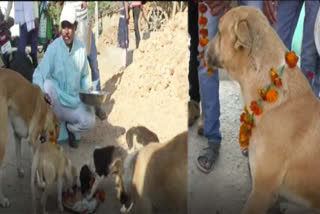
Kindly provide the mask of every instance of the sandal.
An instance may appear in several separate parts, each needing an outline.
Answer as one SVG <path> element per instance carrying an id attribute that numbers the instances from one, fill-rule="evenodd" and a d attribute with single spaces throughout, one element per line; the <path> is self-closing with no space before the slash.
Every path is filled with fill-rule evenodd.
<path id="1" fill-rule="evenodd" d="M 248 148 L 242 148 L 241 151 L 242 155 L 246 157 L 248 157 Z"/>
<path id="2" fill-rule="evenodd" d="M 201 171 L 205 173 L 210 173 L 216 161 L 219 153 L 220 144 L 215 144 L 215 145 L 207 147 L 201 151 L 199 156 L 196 162 L 197 166 L 199 169 Z"/>

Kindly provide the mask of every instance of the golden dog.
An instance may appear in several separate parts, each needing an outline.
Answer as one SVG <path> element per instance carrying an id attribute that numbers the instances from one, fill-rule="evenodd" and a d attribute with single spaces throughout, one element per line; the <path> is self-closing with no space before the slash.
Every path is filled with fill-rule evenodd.
<path id="1" fill-rule="evenodd" d="M 54 114 L 51 110 L 49 104 L 46 103 L 44 96 L 39 87 L 32 84 L 15 71 L 7 69 L 0 69 L 0 179 L 2 174 L 1 166 L 4 159 L 5 154 L 8 141 L 15 141 L 16 143 L 17 167 L 18 173 L 21 178 L 24 174 L 21 164 L 21 141 L 28 141 L 32 146 L 32 150 L 34 153 L 36 147 L 40 141 L 40 135 L 47 136 L 50 131 L 54 138 L 58 138 L 59 124 Z M 10 204 L 8 199 L 3 195 L 2 188 L 2 182 L 0 181 L 0 204 L 4 207 L 8 207 Z"/>
<path id="2" fill-rule="evenodd" d="M 123 206 L 121 212 L 127 212 L 131 210 L 132 213 L 154 213 L 183 214 L 187 213 L 187 133 L 183 133 L 178 135 L 171 140 L 165 143 L 151 143 L 139 150 L 128 155 L 123 162 L 119 159 L 115 161 L 111 169 L 112 173 L 116 175 L 116 183 L 118 191 L 118 198 Z"/>
<path id="3" fill-rule="evenodd" d="M 71 161 L 65 155 L 63 148 L 59 145 L 46 142 L 38 146 L 33 157 L 31 175 L 31 186 L 33 209 L 33 214 L 37 213 L 36 200 L 36 187 L 42 190 L 41 193 L 41 205 L 43 213 L 47 213 L 46 208 L 46 204 L 49 187 L 56 183 L 57 186 L 57 200 L 60 212 L 63 212 L 62 195 L 63 190 L 73 189 L 71 187 L 77 186 L 78 180 L 78 175 L 76 167 L 72 165 Z M 37 186 L 34 185 L 37 180 Z"/>
<path id="4" fill-rule="evenodd" d="M 285 65 L 282 77 L 282 87 L 278 89 L 278 99 L 272 103 L 264 102 L 262 115 L 255 116 L 255 126 L 252 131 L 249 144 L 249 163 L 251 168 L 252 184 L 252 190 L 243 210 L 242 214 L 263 214 L 279 195 L 283 196 L 289 200 L 311 208 L 319 212 L 320 208 L 320 102 L 313 93 L 304 75 L 298 67 L 290 68 L 286 65 L 285 56 L 287 49 L 269 23 L 266 17 L 256 8 L 243 6 L 232 9 L 220 19 L 216 36 L 209 42 L 205 55 L 207 64 L 216 67 L 225 68 L 230 76 L 239 82 L 244 102 L 249 108 L 251 101 L 259 99 L 258 89 L 267 85 L 271 82 L 270 71 L 272 67 L 276 69 Z"/>

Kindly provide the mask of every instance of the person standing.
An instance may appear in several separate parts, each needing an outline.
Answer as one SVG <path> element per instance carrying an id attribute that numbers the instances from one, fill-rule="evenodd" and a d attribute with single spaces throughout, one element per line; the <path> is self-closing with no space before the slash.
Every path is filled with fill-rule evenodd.
<path id="1" fill-rule="evenodd" d="M 20 38 L 18 46 L 18 52 L 25 55 L 25 49 L 28 43 L 31 43 L 31 51 L 30 56 L 31 56 L 34 68 L 37 67 L 38 63 L 37 55 L 38 37 L 39 15 L 38 1 L 9 1 L 5 17 L 6 21 L 10 14 L 12 7 L 13 2 L 14 4 L 15 18 L 15 23 L 19 24 L 20 28 Z"/>
<path id="2" fill-rule="evenodd" d="M 121 49 L 122 47 L 122 68 L 128 67 L 126 66 L 128 65 L 127 58 L 127 50 L 129 46 L 129 34 L 128 30 L 129 18 L 129 9 L 128 2 L 126 1 L 122 1 L 122 8 L 121 8 L 119 21 L 118 28 L 118 35 L 117 33 L 118 45 Z"/>
<path id="3" fill-rule="evenodd" d="M 92 86 L 93 90 L 101 91 L 100 80 L 100 75 L 98 65 L 97 55 L 97 51 L 95 41 L 95 37 L 91 29 L 91 25 L 89 25 L 88 14 L 87 1 L 66 1 L 63 6 L 71 5 L 75 8 L 76 12 L 76 19 L 78 23 L 76 34 L 77 38 L 83 43 L 86 49 L 88 56 L 88 60 L 91 72 Z M 107 117 L 103 107 L 98 105 L 95 109 L 96 116 L 103 121 Z"/>
<path id="4" fill-rule="evenodd" d="M 75 32 L 77 27 L 76 14 L 74 7 L 70 5 L 65 5 L 62 10 L 60 19 L 61 29 L 61 36 L 52 42 L 49 46 L 33 75 L 33 84 L 38 85 L 44 93 L 46 98 L 51 105 L 53 111 L 61 123 L 65 121 L 68 134 L 68 141 L 70 146 L 74 148 L 78 147 L 75 135 L 81 131 L 89 129 L 93 127 L 95 123 L 94 107 L 84 104 L 81 100 L 79 94 L 80 90 L 86 91 L 90 91 L 90 78 L 88 68 L 87 54 L 83 43 L 75 37 Z"/>
<path id="5" fill-rule="evenodd" d="M 142 2 L 140 1 L 132 1 L 131 4 L 132 9 L 133 13 L 134 27 L 136 43 L 136 49 L 140 48 L 139 47 L 140 42 L 141 38 L 140 39 L 139 24 L 139 18 Z"/>

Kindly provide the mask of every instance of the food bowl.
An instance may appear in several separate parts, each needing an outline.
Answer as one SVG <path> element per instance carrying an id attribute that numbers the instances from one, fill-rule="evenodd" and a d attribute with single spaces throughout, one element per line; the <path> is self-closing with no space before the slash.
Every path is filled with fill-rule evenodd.
<path id="1" fill-rule="evenodd" d="M 107 92 L 103 91 L 89 91 L 91 92 L 84 91 L 80 91 L 79 95 L 82 102 L 88 105 L 97 106 L 98 106 L 102 105 L 105 101 L 108 94 Z"/>

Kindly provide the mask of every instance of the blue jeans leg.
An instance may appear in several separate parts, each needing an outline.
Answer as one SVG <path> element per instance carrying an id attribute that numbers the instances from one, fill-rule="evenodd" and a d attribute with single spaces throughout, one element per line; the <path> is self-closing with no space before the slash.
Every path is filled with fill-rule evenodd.
<path id="1" fill-rule="evenodd" d="M 262 12 L 263 5 L 263 1 L 261 0 L 238 0 L 238 4 L 241 6 L 250 6 L 255 7 L 261 10 Z"/>
<path id="2" fill-rule="evenodd" d="M 101 90 L 100 83 L 100 78 L 98 65 L 97 56 L 97 52 L 94 35 L 92 32 L 91 38 L 91 42 L 90 53 L 88 57 L 89 64 L 91 71 L 93 86 L 94 89 L 97 90 Z"/>
<path id="3" fill-rule="evenodd" d="M 203 116 L 203 122 L 204 134 L 208 139 L 208 143 L 214 143 L 219 144 L 221 143 L 220 120 L 220 112 L 219 89 L 219 75 L 216 69 L 210 77 L 206 71 L 208 69 L 200 64 L 198 68 L 199 85 L 201 101 L 201 105 Z M 209 34 L 207 39 L 211 40 L 217 32 L 217 26 L 218 16 L 209 18 L 207 26 L 211 26 L 208 29 Z"/>
<path id="4" fill-rule="evenodd" d="M 305 14 L 304 22 L 303 35 L 301 53 L 301 69 L 305 76 L 307 72 L 311 71 L 313 74 L 313 80 L 308 79 L 311 84 L 312 89 L 314 93 L 317 97 L 319 96 L 320 84 L 319 80 L 320 64 L 320 58 L 316 48 L 314 36 L 314 26 L 317 14 L 319 7 L 319 1 L 305 1 Z"/>

